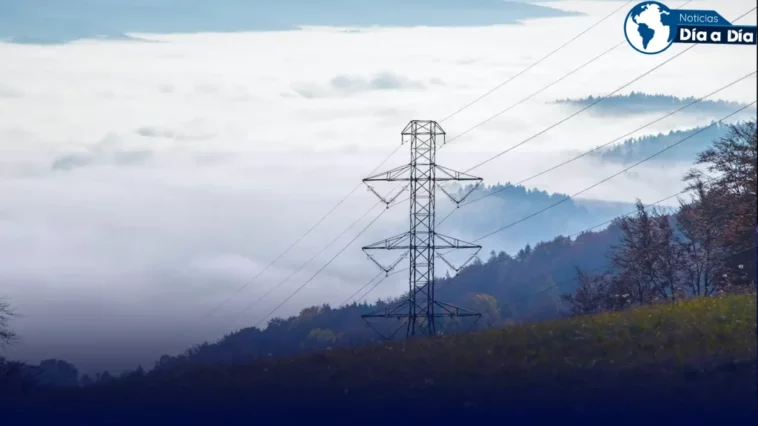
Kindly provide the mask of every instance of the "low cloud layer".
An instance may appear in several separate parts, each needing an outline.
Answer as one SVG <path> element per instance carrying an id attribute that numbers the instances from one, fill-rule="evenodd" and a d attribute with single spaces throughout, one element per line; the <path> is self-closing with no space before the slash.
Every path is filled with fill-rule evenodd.
<path id="1" fill-rule="evenodd" d="M 423 90 L 426 86 L 423 82 L 410 80 L 402 76 L 397 75 L 390 72 L 383 72 L 369 78 L 365 78 L 345 75 L 339 75 L 333 78 L 326 84 L 301 83 L 293 85 L 293 89 L 301 96 L 305 98 L 332 97 L 347 96 L 363 92 L 395 90 Z M 432 84 L 441 84 L 440 80 L 432 80 Z"/>
<path id="2" fill-rule="evenodd" d="M 100 165 L 106 165 L 125 166 L 141 164 L 149 160 L 152 155 L 152 151 L 148 150 L 122 149 L 119 147 L 122 141 L 118 136 L 109 135 L 97 144 L 86 147 L 80 152 L 63 153 L 55 157 L 52 163 L 51 168 L 56 171 L 69 171 L 77 168 Z"/>
<path id="3" fill-rule="evenodd" d="M 290 32 L 166 35 L 138 34 L 157 43 L 86 41 L 53 47 L 0 43 L 2 93 L 0 97 L 0 235 L 0 288 L 22 316 L 12 324 L 23 340 L 8 355 L 30 361 L 59 356 L 86 370 L 131 368 L 240 327 L 254 325 L 320 269 L 384 209 L 370 193 L 361 188 L 294 249 L 241 292 L 236 292 L 345 196 L 400 143 L 400 132 L 410 119 L 442 119 L 515 74 L 619 6 L 613 2 L 567 2 L 590 16 L 530 22 L 526 25 L 473 28 L 367 28 L 348 34 L 341 28 L 317 28 Z M 531 137 L 571 114 L 553 100 L 605 95 L 683 49 L 680 45 L 652 58 L 622 47 L 508 112 L 479 125 L 622 40 L 622 12 L 519 78 L 441 124 L 453 141 L 439 152 L 438 162 L 462 172 Z M 586 114 L 570 120 L 470 172 L 490 182 L 518 182 L 590 148 L 611 141 L 652 120 L 644 115 L 609 119 Z M 695 48 L 624 90 L 684 97 L 701 96 L 755 69 L 755 49 L 704 45 Z M 405 230 L 408 212 L 403 207 L 389 210 L 276 314 L 290 315 L 311 304 L 339 303 L 378 273 L 359 248 Z M 680 178 L 687 163 L 666 167 L 641 167 L 581 196 L 623 202 L 660 199 L 682 189 Z M 587 158 L 529 181 L 526 185 L 571 194 L 621 170 L 622 166 Z M 721 117 L 675 115 L 638 134 L 691 128 Z M 718 99 L 752 103 L 756 89 L 754 78 L 719 94 Z M 753 7 L 748 1 L 702 2 L 694 4 L 734 17 Z M 395 295 L 407 285 L 402 274 L 382 284 L 370 298 Z M 387 170 L 408 161 L 405 146 L 380 167 Z M 355 226 L 321 254 L 320 250 L 353 222 Z M 294 92 L 299 84 L 310 84 L 310 98 Z M 485 240 L 485 252 L 500 247 L 496 240 Z M 205 313 L 233 295 L 230 301 L 212 315 Z M 462 209 L 457 213 L 474 219 L 478 211 Z M 281 283 L 281 287 L 257 303 L 253 302 Z M 445 233 L 476 238 L 452 228 Z"/>

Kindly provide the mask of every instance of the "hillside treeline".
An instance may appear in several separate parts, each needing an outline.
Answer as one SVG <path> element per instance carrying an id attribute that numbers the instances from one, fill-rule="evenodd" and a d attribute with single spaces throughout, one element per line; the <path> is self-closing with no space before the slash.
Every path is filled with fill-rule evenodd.
<path id="1" fill-rule="evenodd" d="M 456 276 L 437 279 L 437 295 L 440 300 L 483 313 L 477 323 L 446 322 L 437 327 L 444 333 L 503 326 L 507 324 L 547 320 L 568 315 L 587 314 L 657 303 L 674 303 L 684 298 L 754 291 L 756 279 L 756 122 L 752 121 L 730 126 L 728 132 L 699 154 L 694 169 L 682 178 L 692 190 L 673 215 L 638 202 L 636 213 L 614 220 L 607 229 L 597 232 L 585 232 L 573 238 L 561 236 L 549 241 L 526 247 L 513 254 L 491 252 L 487 259 L 474 261 Z M 297 316 L 271 319 L 265 329 L 252 327 L 234 331 L 216 342 L 202 343 L 177 356 L 165 355 L 154 365 L 158 371 L 188 364 L 235 364 L 317 350 L 365 344 L 380 341 L 380 337 L 362 321 L 361 315 L 380 309 L 389 301 L 361 301 L 337 307 L 326 305 L 305 308 Z M 48 383 L 60 380 L 71 383 L 70 367 L 52 361 L 41 367 L 59 372 L 46 375 Z M 82 384 L 113 380 L 106 372 L 93 377 L 85 377 Z M 19 373 L 22 369 L 16 365 L 2 371 Z M 6 321 L 0 323 L 7 334 Z M 140 367 L 134 374 L 144 374 Z"/>
<path id="2" fill-rule="evenodd" d="M 693 194 L 691 199 L 682 201 L 678 212 L 672 215 L 664 214 L 655 208 L 647 209 L 638 201 L 636 216 L 617 219 L 616 224 L 622 232 L 621 241 L 610 250 L 608 269 L 600 273 L 577 272 L 578 286 L 574 294 L 563 296 L 575 314 L 585 314 L 621 309 L 631 306 L 656 303 L 673 303 L 682 298 L 755 290 L 756 276 L 756 160 L 756 126 L 754 121 L 731 126 L 727 134 L 714 142 L 713 146 L 698 155 L 696 165 L 705 167 L 691 170 L 684 178 Z"/>
<path id="3" fill-rule="evenodd" d="M 525 247 L 513 255 L 492 252 L 487 260 L 477 260 L 455 277 L 439 278 L 437 292 L 439 299 L 483 313 L 473 329 L 501 326 L 510 323 L 546 320 L 566 315 L 623 309 L 644 304 L 675 302 L 682 298 L 748 291 L 756 286 L 756 122 L 752 121 L 730 126 L 728 132 L 699 154 L 693 169 L 682 178 L 692 190 L 690 198 L 680 200 L 681 206 L 675 214 L 666 214 L 654 207 L 647 208 L 638 201 L 636 214 L 618 218 L 604 231 L 580 233 L 576 238 L 558 237 L 551 241 Z M 360 316 L 373 311 L 392 301 L 365 302 L 336 307 L 325 305 L 304 309 L 298 316 L 272 319 L 265 329 L 247 328 L 232 333 L 215 343 L 204 343 L 179 356 L 165 356 L 157 363 L 159 368 L 186 363 L 225 363 L 287 355 L 303 351 L 361 344 L 379 341 L 377 334 L 364 324 Z M 471 329 L 466 323 L 442 323 L 442 333 Z"/>

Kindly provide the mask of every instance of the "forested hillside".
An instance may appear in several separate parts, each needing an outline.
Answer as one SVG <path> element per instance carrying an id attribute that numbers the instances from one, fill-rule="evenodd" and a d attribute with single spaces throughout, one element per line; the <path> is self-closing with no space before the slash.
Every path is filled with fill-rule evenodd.
<path id="1" fill-rule="evenodd" d="M 756 374 L 755 294 L 693 299 L 675 304 L 662 304 L 617 312 L 531 324 L 508 326 L 481 332 L 423 338 L 248 362 L 240 365 L 185 366 L 86 387 L 30 391 L 17 389 L 2 400 L 11 403 L 3 411 L 3 420 L 17 424 L 156 424 L 355 424 L 455 424 L 508 418 L 508 424 L 606 424 L 619 425 L 664 424 L 746 425 L 756 423 Z"/>
<path id="2" fill-rule="evenodd" d="M 627 114 L 653 114 L 659 112 L 669 112 L 689 104 L 696 100 L 696 97 L 681 98 L 674 96 L 658 94 L 651 94 L 640 92 L 632 92 L 625 95 L 616 95 L 606 98 L 597 108 L 593 108 L 593 114 L 604 116 L 604 115 L 617 116 Z M 705 116 L 717 116 L 725 113 L 729 113 L 744 105 L 737 102 L 705 99 L 684 110 L 685 114 Z M 600 98 L 593 96 L 578 99 L 562 99 L 555 101 L 558 104 L 583 107 L 594 103 Z M 754 117 L 756 108 L 752 107 L 745 111 Z"/>
<path id="3" fill-rule="evenodd" d="M 437 293 L 440 299 L 480 312 L 485 316 L 476 326 L 482 329 L 507 323 L 545 320 L 571 313 L 588 313 L 696 296 L 705 296 L 747 288 L 755 281 L 756 142 L 755 121 L 731 127 L 728 134 L 699 155 L 697 162 L 719 178 L 709 181 L 696 171 L 684 177 L 692 185 L 694 198 L 682 200 L 682 208 L 673 217 L 638 203 L 637 215 L 617 219 L 606 230 L 584 233 L 572 239 L 564 237 L 522 248 L 513 256 L 503 253 L 491 253 L 488 259 L 474 262 L 455 277 L 439 279 Z M 240 330 L 213 344 L 205 343 L 178 357 L 164 356 L 158 365 L 165 367 L 184 362 L 218 363 L 284 355 L 306 350 L 359 344 L 377 340 L 375 333 L 361 322 L 360 315 L 382 307 L 379 303 L 369 305 L 365 303 L 339 307 L 322 306 L 305 309 L 297 317 L 273 319 L 265 330 L 250 328 Z M 460 325 L 449 324 L 452 332 Z"/>
<path id="4" fill-rule="evenodd" d="M 572 199 L 562 202 L 569 195 L 560 193 L 550 193 L 537 189 L 531 189 L 524 186 L 507 183 L 475 188 L 462 204 L 462 208 L 447 216 L 456 207 L 448 202 L 442 202 L 439 211 L 440 220 L 445 218 L 438 230 L 444 234 L 455 235 L 463 239 L 472 239 L 519 220 L 526 216 L 560 202 L 558 205 L 506 231 L 493 236 L 488 243 L 508 253 L 516 253 L 528 244 L 534 245 L 541 242 L 550 241 L 558 235 L 570 235 L 626 213 L 633 209 L 632 205 L 588 203 Z M 461 189 L 456 198 L 464 195 L 471 187 Z"/>
<path id="5" fill-rule="evenodd" d="M 679 162 L 692 163 L 696 158 L 698 154 L 708 148 L 714 140 L 718 140 L 727 134 L 729 130 L 729 126 L 719 123 L 715 123 L 707 127 L 700 127 L 684 130 L 678 130 L 628 139 L 618 144 L 593 152 L 593 156 L 604 161 L 626 164 L 634 163 L 647 158 L 664 148 L 687 138 L 687 142 L 673 150 L 666 151 L 650 160 L 654 164 L 664 165 L 673 162 Z"/>
<path id="6" fill-rule="evenodd" d="M 479 329 L 498 327 L 508 324 L 547 320 L 567 315 L 594 313 L 660 303 L 674 303 L 688 298 L 754 291 L 756 279 L 756 163 L 757 157 L 756 125 L 753 121 L 729 127 L 728 133 L 699 154 L 696 162 L 706 172 L 693 171 L 683 177 L 692 189 L 691 195 L 682 199 L 679 211 L 672 215 L 638 204 L 636 215 L 618 218 L 605 230 L 583 233 L 573 238 L 561 236 L 520 250 L 514 255 L 492 252 L 487 258 L 473 262 L 454 277 L 440 277 L 436 284 L 439 299 L 483 313 L 483 318 L 474 325 Z M 231 333 L 217 342 L 203 343 L 178 356 L 165 355 L 156 363 L 159 371 L 187 364 L 242 363 L 257 359 L 280 357 L 313 350 L 359 345 L 379 341 L 377 336 L 359 317 L 380 307 L 386 302 L 363 302 L 337 307 L 325 305 L 303 309 L 298 316 L 271 319 L 265 329 L 245 328 Z M 446 322 L 439 327 L 446 333 L 466 330 L 465 324 Z"/>

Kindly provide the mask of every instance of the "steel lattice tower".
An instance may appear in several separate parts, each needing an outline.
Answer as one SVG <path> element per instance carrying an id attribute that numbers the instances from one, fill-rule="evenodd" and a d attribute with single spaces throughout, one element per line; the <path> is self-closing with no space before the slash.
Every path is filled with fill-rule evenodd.
<path id="1" fill-rule="evenodd" d="M 411 160 L 409 164 L 367 178 L 362 181 L 388 206 L 405 190 L 410 191 L 410 228 L 406 233 L 363 247 L 369 258 L 388 274 L 405 256 L 409 256 L 409 290 L 404 300 L 362 317 L 367 318 L 394 318 L 407 320 L 407 337 L 418 335 L 436 335 L 436 319 L 443 317 L 479 317 L 480 314 L 435 300 L 435 260 L 440 259 L 457 273 L 479 253 L 481 246 L 461 241 L 435 232 L 436 189 L 440 190 L 458 206 L 483 180 L 436 164 L 436 152 L 438 143 L 445 144 L 445 133 L 436 121 L 413 120 L 402 130 L 402 144 L 410 143 Z M 387 199 L 371 186 L 372 182 L 408 182 L 399 193 Z M 381 264 L 371 253 L 376 250 L 403 250 L 404 254 L 388 267 Z M 461 266 L 455 266 L 443 256 L 456 249 L 473 249 L 473 254 Z M 461 192 L 458 199 L 440 184 L 454 181 L 475 183 L 467 191 Z M 438 250 L 450 250 L 444 254 Z"/>

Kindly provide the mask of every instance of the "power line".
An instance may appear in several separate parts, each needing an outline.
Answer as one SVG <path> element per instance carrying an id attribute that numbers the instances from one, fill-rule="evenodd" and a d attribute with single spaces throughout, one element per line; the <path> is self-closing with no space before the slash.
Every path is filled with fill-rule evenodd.
<path id="1" fill-rule="evenodd" d="M 694 44 L 642 74 L 608 94 L 600 98 L 574 113 L 541 131 L 535 134 L 523 141 L 487 159 L 464 171 L 465 174 L 484 165 L 517 148 L 523 145 L 554 128 L 575 117 L 595 105 L 620 91 L 648 75 L 677 58 L 698 45 Z M 499 113 L 474 126 L 458 135 L 455 139 L 477 128 L 500 114 Z"/>
<path id="2" fill-rule="evenodd" d="M 258 298 L 251 302 L 242 310 L 231 319 L 230 326 L 236 323 L 242 315 L 255 306 L 263 299 L 278 289 L 290 280 L 297 274 L 307 265 L 323 253 L 336 242 L 380 204 L 381 203 L 376 203 L 359 218 L 350 225 L 329 243 L 305 262 L 303 263 L 287 277 Z"/>
<path id="3" fill-rule="evenodd" d="M 557 80 L 554 81 L 538 91 L 533 93 L 525 98 L 503 110 L 473 127 L 455 136 L 448 141 L 450 143 L 499 116 L 509 111 L 517 105 L 528 100 L 573 74 L 578 71 L 606 55 L 626 42 L 622 41 L 599 55 L 591 59 Z M 625 3 L 625 4 L 595 24 L 590 29 L 628 5 L 632 1 Z M 692 2 L 692 0 L 688 0 L 680 5 L 677 9 L 680 9 L 688 4 Z M 568 42 L 569 43 L 583 34 L 583 33 Z"/>
<path id="4" fill-rule="evenodd" d="M 610 176 L 591 186 L 582 190 L 530 215 L 497 230 L 487 234 L 475 240 L 477 242 L 497 233 L 501 232 L 527 220 L 566 201 L 600 185 L 651 159 L 688 140 L 716 124 L 724 121 L 755 104 L 756 100 L 725 116 L 721 119 L 678 141 L 615 174 Z M 255 326 L 257 327 L 284 304 L 300 291 L 324 269 L 330 264 L 386 211 L 385 209 L 378 216 L 339 252 L 333 257 L 319 270 L 315 274 L 279 305 L 260 322 Z M 382 282 L 384 280 L 380 280 L 372 289 Z M 370 291 L 363 296 L 365 298 Z M 665 198 L 667 199 L 672 198 L 673 196 Z"/>
<path id="5" fill-rule="evenodd" d="M 627 213 L 593 226 L 585 229 L 581 231 L 568 235 L 567 238 L 572 238 L 579 235 L 605 225 L 612 223 L 614 220 L 626 217 L 636 213 L 636 210 Z M 692 188 L 687 188 L 674 194 L 657 201 L 644 206 L 645 209 L 658 205 L 673 198 L 674 198 L 692 191 L 695 190 Z M 713 180 L 711 177 L 706 180 Z M 716 217 L 720 217 L 724 215 L 719 215 Z"/>
<path id="6" fill-rule="evenodd" d="M 205 315 L 210 316 L 227 303 L 246 288 L 253 282 L 287 254 L 305 238 L 309 235 L 353 194 L 362 186 L 358 184 L 313 225 L 303 234 L 299 237 L 274 259 L 256 274 L 242 286 L 237 289 L 234 293 L 217 305 Z M 397 147 L 370 173 L 373 173 L 377 170 L 393 156 L 401 147 Z"/>
<path id="7" fill-rule="evenodd" d="M 586 229 L 582 231 L 569 235 L 567 238 L 571 238 L 589 231 L 600 226 L 610 223 L 617 219 L 636 213 L 635 211 L 617 217 L 605 222 Z M 528 299 L 546 291 L 561 287 L 561 284 L 556 283 L 556 284 L 541 289 L 530 295 L 515 299 L 516 301 L 520 301 Z M 644 206 L 644 209 L 649 208 L 675 197 L 690 191 L 692 189 L 686 189 L 677 193 L 653 203 Z M 758 245 L 755 245 L 732 253 L 726 253 L 722 260 L 739 255 L 749 250 L 757 249 Z M 729 215 L 729 211 L 715 217 L 718 218 Z M 506 307 L 512 305 L 512 303 L 505 302 Z M 444 287 L 444 282 L 439 284 L 439 288 Z M 565 280 L 562 282 L 567 283 L 574 280 Z M 512 302 L 513 302 L 513 299 L 508 299 Z M 714 179 L 708 178 L 709 181 Z"/>
<path id="8" fill-rule="evenodd" d="M 518 147 L 523 145 L 552 129 L 576 116 L 602 101 L 615 94 L 677 58 L 697 46 L 699 44 L 694 44 L 669 58 L 646 72 L 608 94 L 600 98 L 576 112 L 554 124 L 523 141 L 511 147 L 464 171 L 465 174 L 486 164 Z M 450 142 L 488 122 L 502 113 L 501 112 L 479 123 L 453 138 Z M 737 21 L 757 9 L 753 8 L 733 21 Z"/>
<path id="9" fill-rule="evenodd" d="M 407 271 L 410 268 L 405 268 L 400 270 L 394 271 L 388 274 L 384 274 L 385 276 L 371 286 L 370 290 L 363 294 L 362 296 L 355 299 L 355 303 L 360 303 L 364 299 L 379 285 L 387 278 L 394 275 Z M 348 305 L 351 300 L 360 293 L 372 284 L 374 280 L 383 274 L 381 271 L 377 276 L 374 277 L 368 282 L 362 286 L 341 304 L 340 306 Z"/>
<path id="10" fill-rule="evenodd" d="M 529 66 L 485 93 L 441 120 L 438 122 L 442 123 L 453 117 L 499 89 L 517 78 L 545 60 L 551 56 L 564 48 L 606 20 L 616 13 L 630 4 L 633 0 L 629 0 L 621 6 L 566 42 Z M 686 4 L 693 0 L 691 0 L 684 3 Z"/>
<path id="11" fill-rule="evenodd" d="M 567 121 L 601 101 L 634 83 L 682 54 L 697 45 L 693 45 L 671 58 L 667 60 L 633 80 L 611 93 L 571 115 L 558 122 L 514 146 L 465 171 L 466 173 L 487 163 L 525 144 L 555 127 Z M 621 42 L 585 63 L 576 68 L 565 75 L 546 86 L 515 103 L 503 110 L 480 123 L 447 141 L 443 147 L 460 137 L 497 117 L 519 105 L 576 72 L 602 57 L 606 54 L 625 43 Z M 683 7 L 693 0 L 689 0 L 678 7 L 679 8 Z M 750 13 L 752 10 L 737 18 L 735 21 L 740 19 Z"/>
<path id="12" fill-rule="evenodd" d="M 618 216 L 604 222 L 585 229 L 581 231 L 577 232 L 566 237 L 567 238 L 571 238 L 582 234 L 590 231 L 599 227 L 613 222 L 614 220 L 622 218 L 636 213 L 636 210 L 631 212 Z M 693 190 L 694 189 L 688 188 L 671 195 L 652 203 L 644 206 L 644 210 L 645 209 L 655 206 L 671 199 L 680 195 L 684 194 Z M 712 180 L 711 178 L 707 178 L 707 180 Z"/>
<path id="13" fill-rule="evenodd" d="M 552 51 L 528 67 L 482 95 L 473 101 L 444 118 L 440 122 L 446 121 L 505 85 L 514 80 L 542 62 L 597 26 L 628 5 L 632 1 L 629 1 L 624 4 L 589 27 L 562 45 Z M 559 82 L 593 62 L 619 46 L 622 42 L 565 75 L 559 79 L 537 91 L 496 115 L 499 115 L 511 109 Z M 689 0 L 678 7 L 681 8 L 693 0 Z M 372 282 L 374 278 L 361 288 L 364 288 Z M 346 300 L 353 299 L 354 295 Z M 454 139 L 462 135 L 457 135 Z M 446 142 L 453 142 L 451 140 Z"/>
<path id="14" fill-rule="evenodd" d="M 291 294 L 286 298 L 269 313 L 253 326 L 258 327 L 272 315 L 288 301 L 297 294 L 309 283 L 314 279 L 354 242 L 364 232 L 388 210 L 384 209 L 357 235 L 337 253 L 322 267 L 318 270 L 307 280 Z"/>
<path id="15" fill-rule="evenodd" d="M 477 242 L 510 228 L 554 207 L 561 204 L 566 201 L 592 189 L 626 172 L 684 142 L 701 133 L 716 124 L 724 121 L 755 104 L 756 100 L 744 106 L 733 112 L 719 120 L 710 124 L 680 140 L 626 168 L 584 189 L 562 199 L 557 202 L 523 218 L 489 233 L 475 240 Z"/>
<path id="16" fill-rule="evenodd" d="M 628 5 L 632 1 L 630 0 L 573 38 L 534 63 L 514 76 L 508 79 L 470 103 L 440 121 L 440 123 L 452 117 L 515 79 L 571 43 L 591 30 L 617 12 Z M 527 100 L 543 91 L 590 64 L 619 46 L 622 42 L 565 75 L 547 86 L 516 103 L 512 105 L 507 109 L 497 114 L 500 115 L 509 110 L 521 104 Z M 375 173 L 389 158 L 388 157 L 369 174 Z M 360 184 L 351 191 L 345 199 L 354 193 L 360 186 Z M 688 0 L 677 8 L 683 7 L 693 0 Z M 445 142 L 448 143 L 463 135 L 459 135 Z M 390 157 L 396 153 L 400 147 L 398 147 L 391 153 Z M 330 211 L 324 218 L 332 213 Z M 343 199 L 339 204 L 345 201 Z M 322 219 L 318 223 L 324 220 Z"/>
<path id="17" fill-rule="evenodd" d="M 576 68 L 546 86 L 522 99 L 503 110 L 463 132 L 451 138 L 447 143 L 451 143 L 468 133 L 483 125 L 514 108 L 516 106 L 528 100 L 577 72 L 624 44 L 624 42 L 620 42 L 614 46 Z"/>
<path id="18" fill-rule="evenodd" d="M 535 297 L 544 292 L 562 287 L 563 285 L 574 281 L 574 279 L 561 280 L 563 281 L 560 283 L 556 283 L 547 287 L 540 289 L 531 294 L 515 298 L 509 298 L 505 301 L 498 301 L 502 303 L 510 309 L 515 304 L 512 302 L 521 302 Z M 724 260 L 741 254 L 747 251 L 757 249 L 758 245 L 754 245 L 732 253 L 727 253 L 721 259 L 717 258 L 712 260 Z M 372 289 L 363 296 L 365 298 L 381 281 L 372 287 Z M 668 198 L 671 198 L 680 194 L 676 194 Z M 445 284 L 440 283 L 440 288 Z M 646 207 L 646 208 L 652 206 L 652 204 Z M 586 230 L 579 233 L 586 232 Z"/>
<path id="19" fill-rule="evenodd" d="M 520 72 L 497 86 L 463 107 L 441 120 L 440 122 L 446 121 L 500 88 L 514 80 L 562 49 L 606 20 L 611 16 L 629 4 L 631 0 L 626 3 L 583 31 L 579 34 Z M 249 285 L 253 281 L 268 269 L 285 255 L 316 228 L 355 192 L 361 185 L 359 184 L 352 190 L 306 232 L 268 265 L 251 279 L 248 283 L 243 286 L 218 306 L 212 310 L 212 312 L 218 309 Z M 400 145 L 369 174 L 370 175 L 374 173 L 399 150 Z M 512 108 L 527 100 L 525 99 L 510 107 Z M 544 90 L 556 83 L 557 81 L 542 89 Z M 688 0 L 686 4 L 693 0 Z M 571 73 L 578 71 L 578 69 Z"/>
<path id="20" fill-rule="evenodd" d="M 269 291 L 247 306 L 234 317 L 233 323 L 235 322 L 250 309 L 263 299 L 279 288 L 296 274 L 306 265 L 312 261 L 335 243 L 345 234 L 382 202 L 378 202 L 365 212 L 359 219 L 355 221 L 339 235 L 317 253 L 304 263 L 293 273 Z M 364 228 L 320 269 L 293 293 L 274 309 L 274 313 L 277 310 L 298 293 L 311 281 L 317 277 L 320 273 L 340 255 L 358 238 L 380 218 L 391 206 L 386 209 L 383 209 L 380 214 L 376 217 Z M 261 322 L 255 325 L 256 328 Z"/>
<path id="21" fill-rule="evenodd" d="M 522 145 L 540 134 L 545 133 L 545 132 L 575 116 L 602 100 L 606 98 L 604 97 L 586 107 L 578 112 L 559 122 L 538 134 L 514 147 L 510 148 L 510 149 L 500 153 L 485 162 L 465 171 L 464 174 L 490 161 L 494 160 L 494 159 L 503 155 L 507 152 L 517 147 L 518 146 Z M 626 87 L 642 78 L 651 73 L 662 66 L 672 61 L 687 51 L 693 48 L 698 45 L 694 45 L 688 48 L 687 48 L 673 57 L 668 59 L 662 63 L 633 80 L 610 94 L 605 97 L 610 96 Z M 338 256 L 347 248 L 347 246 L 336 255 L 322 268 L 318 271 L 307 281 L 283 302 L 269 314 L 269 316 L 273 314 L 280 307 L 289 300 L 296 294 L 316 276 Z M 360 233 L 355 237 L 356 239 L 376 221 L 381 215 L 381 214 L 376 218 Z M 749 11 L 738 18 L 735 21 L 740 19 L 756 9 L 755 7 Z M 681 7 L 685 5 L 690 2 L 689 1 L 680 6 Z M 499 232 L 505 229 L 502 229 L 495 232 L 495 233 Z M 490 235 L 487 235 L 481 239 L 484 239 Z M 743 108 L 737 112 L 745 109 Z M 394 151 L 396 152 L 399 147 Z M 473 128 L 467 131 L 473 130 Z M 388 208 L 392 208 L 389 205 Z M 474 127 L 478 127 L 478 125 Z M 707 128 L 711 126 L 705 127 Z M 600 184 L 594 185 L 596 186 Z M 592 188 L 588 188 L 588 190 Z M 542 212 L 538 212 L 538 214 Z M 511 224 L 514 225 L 516 224 Z"/>
<path id="22" fill-rule="evenodd" d="M 726 85 L 679 108 L 639 127 L 625 134 L 567 160 L 513 184 L 517 186 L 555 170 L 565 165 L 575 161 L 625 138 L 629 137 L 635 133 L 661 121 L 714 95 L 756 74 L 756 70 L 744 76 L 731 82 Z M 490 192 L 480 197 L 464 203 L 459 207 L 464 207 L 482 200 L 501 192 L 505 190 L 506 187 Z M 438 224 L 439 226 L 443 223 L 453 214 L 458 210 L 453 208 L 450 213 L 443 218 Z"/>
<path id="23" fill-rule="evenodd" d="M 324 247 L 305 262 L 303 263 L 287 277 L 258 298 L 249 304 L 233 318 L 232 323 L 233 324 L 246 312 L 254 307 L 262 300 L 285 284 L 303 269 L 307 265 L 314 260 L 328 249 L 347 233 L 351 229 L 367 216 L 370 212 L 376 208 L 380 203 L 376 203 L 369 208 L 365 213 L 351 224 L 342 232 Z"/>
<path id="24" fill-rule="evenodd" d="M 637 210 L 614 217 L 614 218 L 567 236 L 567 238 L 571 238 L 592 230 L 604 225 L 612 223 L 613 221 L 636 213 Z M 677 197 L 693 190 L 692 188 L 688 188 L 674 194 L 644 206 L 645 209 L 658 205 L 673 198 Z M 388 277 L 405 271 L 408 269 L 406 268 L 401 270 L 395 271 L 387 275 L 373 285 L 369 291 L 356 300 L 359 302 L 364 299 Z M 361 287 L 350 297 L 343 302 L 342 305 L 346 305 L 356 295 L 373 283 L 375 279 L 382 275 L 381 273 L 374 277 L 368 282 Z M 706 180 L 714 180 L 711 178 L 706 176 Z M 443 285 L 438 284 L 440 289 Z"/>
<path id="25" fill-rule="evenodd" d="M 356 296 L 363 290 L 374 282 L 377 278 L 381 277 L 384 274 L 382 270 L 382 272 L 380 272 L 375 276 L 370 279 L 367 283 L 362 286 L 350 296 L 342 303 L 341 302 L 340 306 L 346 305 Z M 385 273 L 385 277 L 378 281 L 377 284 L 382 282 L 387 276 Z"/>
<path id="26" fill-rule="evenodd" d="M 375 284 L 357 300 L 361 301 L 365 301 L 366 297 L 384 281 L 387 277 L 386 277 L 381 280 Z M 409 268 L 405 268 L 397 271 L 394 271 L 388 275 L 390 276 L 402 273 L 409 270 Z"/>
<path id="27" fill-rule="evenodd" d="M 477 168 L 486 163 L 495 159 L 516 148 L 528 142 L 536 137 L 565 122 L 610 96 L 625 88 L 648 75 L 664 65 L 672 61 L 691 49 L 698 45 L 692 45 L 670 58 L 627 83 L 604 97 L 600 98 L 596 101 L 586 107 L 564 119 L 522 142 L 495 156 L 463 172 L 467 173 L 475 168 Z M 740 19 L 756 9 L 754 8 L 749 11 L 738 18 L 735 21 Z M 405 199 L 395 204 L 396 205 L 406 200 Z M 690 2 L 688 1 L 681 6 L 683 6 Z M 473 127 L 475 128 L 482 124 L 482 123 Z M 496 233 L 502 230 L 499 230 L 494 232 Z M 540 211 L 534 215 L 541 213 Z M 477 242 L 480 240 L 476 240 L 473 242 Z M 488 237 L 488 235 L 481 239 Z M 473 130 L 473 128 L 467 131 Z"/>
<path id="28" fill-rule="evenodd" d="M 631 215 L 637 212 L 635 210 L 615 217 L 612 219 L 606 221 L 585 229 L 581 231 L 568 235 L 567 238 L 571 238 L 593 230 L 604 225 L 610 224 L 614 221 Z M 662 203 L 671 199 L 687 193 L 693 190 L 691 188 L 687 188 L 687 189 L 680 191 L 675 194 L 669 196 L 650 204 L 644 206 L 645 209 Z"/>
<path id="29" fill-rule="evenodd" d="M 287 254 L 304 239 L 309 235 L 352 195 L 361 187 L 360 183 L 355 187 L 303 234 L 299 237 L 265 267 L 253 276 L 249 281 L 239 288 L 231 295 L 208 312 L 205 316 L 211 316 L 219 309 L 246 288 L 253 282 Z M 626 3 L 585 30 L 573 38 L 534 63 L 514 76 L 505 81 L 470 103 L 443 119 L 441 122 L 451 118 L 485 97 L 514 80 L 526 72 L 591 30 L 630 3 L 631 0 Z M 399 150 L 399 146 L 368 174 L 373 174 Z M 526 98 L 520 102 L 511 106 L 512 108 L 526 100 Z M 689 0 L 686 4 L 693 0 Z M 557 83 L 557 81 L 550 85 Z"/>

